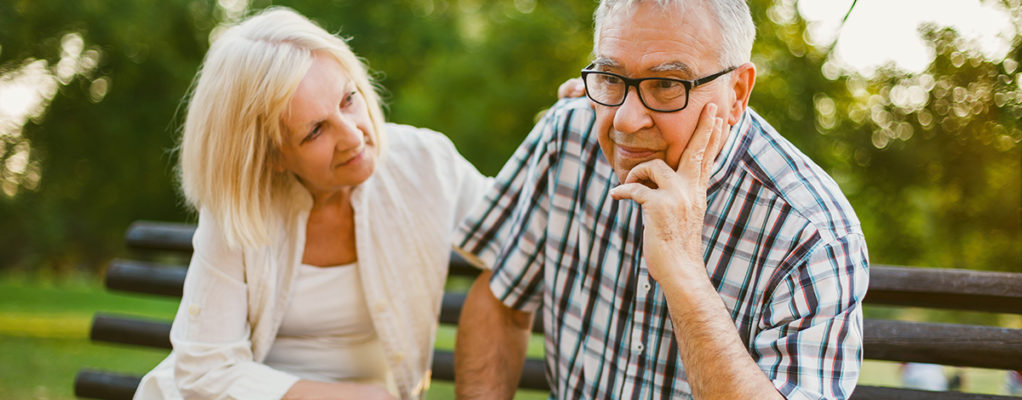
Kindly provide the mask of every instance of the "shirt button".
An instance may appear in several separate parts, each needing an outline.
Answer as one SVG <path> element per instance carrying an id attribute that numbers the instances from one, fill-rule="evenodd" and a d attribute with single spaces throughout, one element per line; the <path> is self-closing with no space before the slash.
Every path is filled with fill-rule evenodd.
<path id="1" fill-rule="evenodd" d="M 195 304 L 191 304 L 188 308 L 188 313 L 193 316 L 197 316 L 198 315 L 200 311 L 200 307 L 199 306 Z"/>
<path id="2" fill-rule="evenodd" d="M 643 292 L 643 293 L 647 293 L 651 290 L 651 286 L 649 282 L 648 281 L 641 283 L 640 287 Z"/>
<path id="3" fill-rule="evenodd" d="M 642 333 L 637 330 L 633 331 L 632 338 L 632 349 L 636 352 L 643 352 L 644 346 L 642 343 Z"/>
<path id="4" fill-rule="evenodd" d="M 377 302 L 374 307 L 374 308 L 377 313 L 381 313 L 385 311 L 386 311 L 386 303 L 381 301 L 382 302 Z"/>
<path id="5" fill-rule="evenodd" d="M 397 352 L 399 353 L 395 353 L 392 358 L 393 358 L 394 363 L 401 363 L 404 359 L 404 354 L 401 352 Z"/>

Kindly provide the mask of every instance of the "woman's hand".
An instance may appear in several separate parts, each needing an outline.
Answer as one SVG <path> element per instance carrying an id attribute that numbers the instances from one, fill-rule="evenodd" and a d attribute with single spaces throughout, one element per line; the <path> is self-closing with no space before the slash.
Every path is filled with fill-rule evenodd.
<path id="1" fill-rule="evenodd" d="M 562 83 L 558 89 L 558 98 L 561 99 L 566 98 L 581 97 L 585 95 L 585 88 L 581 78 L 573 78 Z"/>
<path id="2" fill-rule="evenodd" d="M 349 399 L 382 400 L 398 400 L 382 387 L 377 385 L 346 382 L 322 382 L 307 380 L 300 380 L 292 386 L 282 399 L 289 400 L 340 400 Z"/>

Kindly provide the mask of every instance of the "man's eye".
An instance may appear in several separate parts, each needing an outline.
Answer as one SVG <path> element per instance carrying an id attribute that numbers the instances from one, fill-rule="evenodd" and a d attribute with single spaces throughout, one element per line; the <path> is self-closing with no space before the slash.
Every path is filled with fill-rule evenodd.
<path id="1" fill-rule="evenodd" d="M 679 89 L 683 86 L 680 82 L 669 80 L 657 80 L 655 84 L 656 89 L 665 90 Z"/>
<path id="2" fill-rule="evenodd" d="M 601 74 L 600 77 L 604 84 L 615 85 L 621 83 L 621 79 L 617 76 Z"/>

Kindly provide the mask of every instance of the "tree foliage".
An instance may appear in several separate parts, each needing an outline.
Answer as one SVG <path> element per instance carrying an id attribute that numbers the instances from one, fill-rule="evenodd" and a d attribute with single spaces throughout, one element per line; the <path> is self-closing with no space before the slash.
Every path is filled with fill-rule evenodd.
<path id="1" fill-rule="evenodd" d="M 183 219 L 172 184 L 167 153 L 173 146 L 175 111 L 207 46 L 207 37 L 218 18 L 215 6 L 201 1 L 171 0 L 156 2 L 113 2 L 97 0 L 66 1 L 54 0 L 16 0 L 0 2 L 0 71 L 11 73 L 34 61 L 60 78 L 56 93 L 45 93 L 50 106 L 25 126 L 19 137 L 3 136 L 5 160 L 9 160 L 18 142 L 31 143 L 28 156 L 40 175 L 37 185 L 20 190 L 13 196 L 0 194 L 0 245 L 5 255 L 2 266 L 67 270 L 78 268 L 98 268 L 120 248 L 122 231 L 135 218 Z M 78 49 L 94 66 L 77 75 L 62 70 L 61 60 Z M 9 177 L 10 169 L 0 170 Z"/>
<path id="2" fill-rule="evenodd" d="M 987 60 L 951 30 L 932 26 L 923 31 L 937 57 L 928 70 L 915 75 L 884 67 L 869 79 L 835 68 L 830 44 L 808 43 L 807 26 L 791 0 L 751 0 L 758 35 L 753 57 L 759 72 L 751 103 L 781 132 L 830 172 L 844 189 L 863 222 L 873 262 L 978 269 L 1019 270 L 1022 263 L 1020 179 L 1020 40 L 1016 37 L 1010 54 L 1003 60 Z M 0 78 L 31 67 L 49 72 L 48 106 L 12 134 L 0 122 L 0 188 L 13 193 L 0 192 L 0 248 L 6 256 L 0 267 L 96 270 L 120 250 L 122 231 L 135 219 L 182 220 L 193 218 L 180 203 L 172 175 L 173 149 L 181 119 L 180 106 L 216 26 L 238 17 L 239 1 L 179 0 L 116 3 L 96 0 L 14 0 L 0 3 Z M 386 93 L 389 120 L 444 131 L 484 173 L 494 174 L 530 129 L 538 112 L 554 102 L 556 85 L 577 73 L 590 59 L 593 0 L 377 0 L 285 0 L 272 2 L 294 8 L 330 31 L 339 31 L 369 64 Z M 1005 0 L 1018 32 L 1022 32 L 1018 0 Z M 269 6 L 270 0 L 251 0 L 250 10 Z"/>
<path id="3" fill-rule="evenodd" d="M 1020 164 L 1022 157 L 1022 90 L 1019 66 L 1021 36 L 1016 35 L 1006 58 L 988 61 L 978 50 L 979 46 L 962 39 L 954 30 L 927 25 L 920 28 L 924 41 L 934 48 L 935 59 L 925 71 L 912 75 L 886 65 L 870 78 L 837 71 L 829 44 L 813 46 L 806 42 L 806 23 L 794 10 L 794 2 L 752 2 L 760 10 L 759 35 L 754 52 L 760 74 L 751 102 L 772 124 L 833 175 L 851 201 L 863 223 L 872 260 L 879 263 L 996 270 L 1022 272 L 1022 212 Z M 1022 12 L 1017 4 L 1006 2 L 1017 32 L 1022 33 Z"/>

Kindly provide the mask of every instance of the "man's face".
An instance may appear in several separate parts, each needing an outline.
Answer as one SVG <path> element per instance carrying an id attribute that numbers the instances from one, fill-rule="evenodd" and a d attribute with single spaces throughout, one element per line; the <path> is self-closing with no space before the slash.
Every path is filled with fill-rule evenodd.
<path id="1" fill-rule="evenodd" d="M 665 10 L 647 2 L 612 12 L 606 18 L 595 51 L 596 59 L 594 68 L 632 78 L 663 77 L 693 80 L 715 73 L 729 66 L 719 65 L 718 58 L 720 35 L 715 21 L 702 2 L 692 2 L 682 13 L 671 9 Z M 613 167 L 620 181 L 624 181 L 632 167 L 646 161 L 660 158 L 673 168 L 677 168 L 679 160 L 693 133 L 705 104 L 712 102 L 718 105 L 718 116 L 726 118 L 734 92 L 730 90 L 728 76 L 724 77 L 690 90 L 688 105 L 684 110 L 667 113 L 651 111 L 643 105 L 634 87 L 630 88 L 623 104 L 614 108 L 596 104 L 596 127 L 601 150 Z"/>

